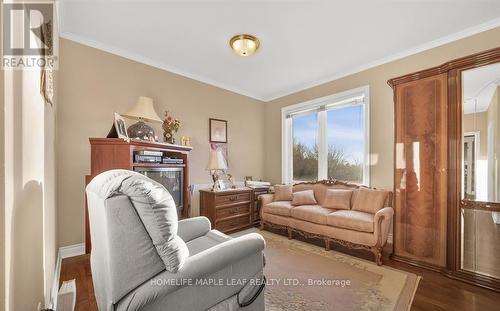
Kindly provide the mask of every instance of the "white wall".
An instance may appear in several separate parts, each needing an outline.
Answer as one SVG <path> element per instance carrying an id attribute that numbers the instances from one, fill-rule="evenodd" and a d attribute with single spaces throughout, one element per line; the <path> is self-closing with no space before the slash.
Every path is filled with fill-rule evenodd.
<path id="1" fill-rule="evenodd" d="M 2 241 L 1 245 L 2 259 L 2 283 L 0 297 L 1 305 L 0 310 L 27 311 L 37 310 L 39 304 L 43 307 L 50 303 L 51 288 L 54 277 L 57 250 L 55 188 L 55 129 L 55 108 L 45 104 L 40 93 L 40 70 L 32 70 L 3 70 L 1 79 L 2 117 L 0 140 L 2 164 L 0 172 L 1 182 L 0 196 L 2 208 L 0 215 Z"/>

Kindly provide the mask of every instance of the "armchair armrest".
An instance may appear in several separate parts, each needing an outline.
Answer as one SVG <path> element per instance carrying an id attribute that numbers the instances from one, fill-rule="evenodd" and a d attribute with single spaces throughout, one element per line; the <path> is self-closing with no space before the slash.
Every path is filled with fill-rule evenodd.
<path id="1" fill-rule="evenodd" d="M 197 217 L 189 218 L 178 221 L 178 235 L 186 242 L 190 241 L 194 239 L 202 236 L 208 233 L 211 229 L 211 224 L 209 218 L 202 216 Z"/>
<path id="2" fill-rule="evenodd" d="M 261 202 L 261 205 L 262 207 L 274 201 L 274 194 L 270 193 L 271 194 L 263 194 L 258 197 L 258 198 Z"/>
<path id="3" fill-rule="evenodd" d="M 146 303 L 151 299 L 167 295 L 183 287 L 194 285 L 186 281 L 191 279 L 191 282 L 207 277 L 221 270 L 253 255 L 258 255 L 263 259 L 263 250 L 265 246 L 265 242 L 262 236 L 256 233 L 251 233 L 228 240 L 198 253 L 188 258 L 183 266 L 175 273 L 165 270 L 137 288 L 133 295 L 127 295 L 122 303 L 130 303 L 131 300 L 140 300 Z M 256 265 L 256 271 L 248 271 L 248 278 L 252 277 L 260 271 L 262 271 L 263 263 L 258 269 L 259 264 Z M 172 280 L 181 280 L 178 282 L 172 282 Z"/>
<path id="4" fill-rule="evenodd" d="M 389 232 L 389 229 L 391 224 L 394 211 L 392 207 L 384 207 L 375 214 L 374 219 L 375 226 L 374 231 L 375 236 L 377 239 L 377 243 L 381 248 L 386 244 Z"/>
<path id="5" fill-rule="evenodd" d="M 265 246 L 265 242 L 262 236 L 257 233 L 250 233 L 229 240 L 207 249 L 188 258 L 184 266 L 178 271 L 180 272 L 188 277 L 202 277 L 220 270 L 229 265 L 245 258 L 250 255 L 263 252 Z"/>

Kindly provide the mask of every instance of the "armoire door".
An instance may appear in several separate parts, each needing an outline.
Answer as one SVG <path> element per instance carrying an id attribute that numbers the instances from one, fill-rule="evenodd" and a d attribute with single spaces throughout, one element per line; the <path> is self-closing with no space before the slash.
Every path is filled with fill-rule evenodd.
<path id="1" fill-rule="evenodd" d="M 395 174 L 394 187 L 395 199 L 394 238 L 394 258 L 417 264 L 439 268 L 446 266 L 447 171 L 447 73 L 437 75 L 395 85 Z"/>

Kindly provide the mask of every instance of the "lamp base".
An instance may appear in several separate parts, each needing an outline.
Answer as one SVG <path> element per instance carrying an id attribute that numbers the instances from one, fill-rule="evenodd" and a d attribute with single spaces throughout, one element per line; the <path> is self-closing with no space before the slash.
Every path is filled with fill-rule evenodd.
<path id="1" fill-rule="evenodd" d="M 151 141 L 151 140 L 155 141 L 156 139 L 155 133 L 153 128 L 145 123 L 145 122 L 141 120 L 137 122 L 128 127 L 127 131 L 129 138 L 134 138 Z"/>

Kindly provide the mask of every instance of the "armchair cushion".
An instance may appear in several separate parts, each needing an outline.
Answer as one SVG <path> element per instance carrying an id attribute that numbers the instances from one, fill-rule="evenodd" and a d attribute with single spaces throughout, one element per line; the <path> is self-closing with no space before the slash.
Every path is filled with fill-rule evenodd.
<path id="1" fill-rule="evenodd" d="M 211 229 L 211 224 L 209 218 L 202 216 L 197 217 L 189 218 L 178 221 L 178 234 L 186 243 L 196 238 L 203 236 L 208 233 Z"/>
<path id="2" fill-rule="evenodd" d="M 374 232 L 374 215 L 368 213 L 350 210 L 340 210 L 327 215 L 327 224 L 331 226 L 359 231 L 368 232 Z"/>
<path id="3" fill-rule="evenodd" d="M 168 191 L 160 184 L 152 180 L 141 174 L 127 170 L 110 170 L 95 177 L 89 185 L 89 189 L 98 188 L 93 190 L 105 199 L 116 195 L 123 194 L 129 197 L 130 201 L 136 210 L 154 245 L 167 270 L 174 273 L 180 269 L 189 255 L 188 249 L 184 241 L 177 235 L 178 225 L 177 211 L 174 200 Z"/>

